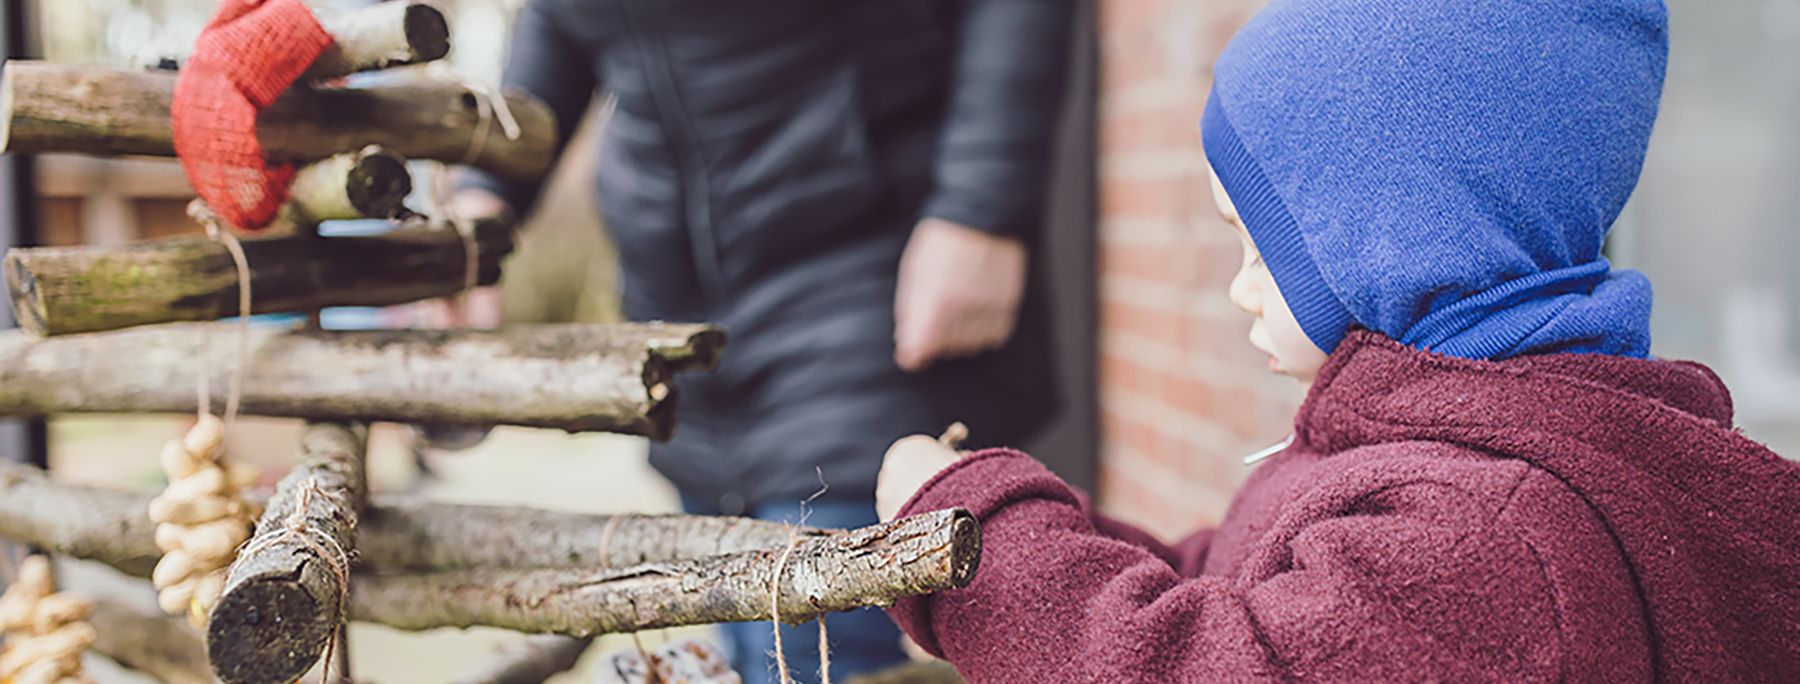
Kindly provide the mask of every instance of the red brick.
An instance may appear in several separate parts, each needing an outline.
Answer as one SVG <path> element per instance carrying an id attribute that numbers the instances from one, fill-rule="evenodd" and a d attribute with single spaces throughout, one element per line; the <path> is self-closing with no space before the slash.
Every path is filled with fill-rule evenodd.
<path id="1" fill-rule="evenodd" d="M 1105 330 L 1130 334 L 1144 340 L 1153 341 L 1172 346 L 1179 344 L 1183 334 L 1184 318 L 1178 311 L 1169 311 L 1103 296 L 1099 312 L 1100 324 Z"/>
<path id="2" fill-rule="evenodd" d="M 1101 0 L 1099 7 L 1102 61 L 1099 112 L 1099 273 L 1102 283 L 1100 311 L 1101 479 L 1098 493 L 1108 510 L 1167 535 L 1184 532 L 1203 519 L 1217 519 L 1249 469 L 1237 463 L 1242 454 L 1282 435 L 1291 419 L 1295 394 L 1261 371 L 1265 358 L 1247 344 L 1250 317 L 1233 312 L 1225 290 L 1241 259 L 1236 242 L 1211 205 L 1197 127 L 1208 85 L 1204 72 L 1233 31 L 1259 3 L 1253 0 L 1219 0 L 1203 7 L 1166 0 Z M 1158 359 L 1150 362 L 1121 350 L 1120 345 Z"/>
<path id="3" fill-rule="evenodd" d="M 1155 217 L 1182 218 L 1190 216 L 1190 204 L 1183 192 L 1184 183 L 1175 178 L 1129 178 L 1110 180 L 1102 184 L 1098 192 L 1099 208 L 1103 215 L 1111 217 Z"/>
<path id="4" fill-rule="evenodd" d="M 1202 151 L 1199 124 L 1200 101 L 1186 100 L 1151 109 L 1132 111 L 1103 111 L 1098 122 L 1099 146 L 1104 153 L 1127 153 L 1141 151 L 1166 151 L 1172 149 L 1188 149 L 1198 153 Z"/>

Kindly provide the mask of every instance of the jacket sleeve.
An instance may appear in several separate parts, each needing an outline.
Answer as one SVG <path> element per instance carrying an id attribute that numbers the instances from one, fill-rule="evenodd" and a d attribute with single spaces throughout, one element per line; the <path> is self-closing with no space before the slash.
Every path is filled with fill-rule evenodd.
<path id="1" fill-rule="evenodd" d="M 1277 681 L 1538 681 L 1555 678 L 1560 640 L 1550 588 L 1528 545 L 1471 509 L 1466 495 L 1451 484 L 1420 482 L 1345 498 L 1341 510 L 1297 526 L 1282 539 L 1262 542 L 1238 575 L 1183 578 L 1159 553 L 1097 532 L 1073 491 L 1027 455 L 993 449 L 964 459 L 929 482 L 901 512 L 905 515 L 960 505 L 983 521 L 983 550 L 977 577 L 968 588 L 900 601 L 890 612 L 916 642 L 954 664 L 972 682 L 1039 681 L 1104 682 Z"/>
<path id="2" fill-rule="evenodd" d="M 962 0 L 951 99 L 935 165 L 935 187 L 922 213 L 992 233 L 1030 239 L 1039 228 L 1069 65 L 1074 0 Z"/>
<path id="3" fill-rule="evenodd" d="M 558 158 L 579 124 L 599 85 L 593 70 L 592 48 L 580 45 L 554 16 L 553 0 L 529 0 L 516 15 L 513 36 L 502 78 L 502 90 L 521 90 L 546 103 L 555 115 L 556 129 L 554 155 Z M 470 168 L 460 182 L 461 186 L 487 189 L 501 197 L 518 213 L 529 210 L 541 193 L 545 178 L 524 182 L 507 182 L 481 170 Z"/>
<path id="4" fill-rule="evenodd" d="M 1098 534 L 1136 545 L 1170 564 L 1184 577 L 1198 574 L 1203 565 L 1215 530 L 1210 528 L 1194 532 L 1173 545 L 1166 544 L 1155 536 L 1136 526 L 1100 513 L 1088 495 L 1076 489 L 1070 489 Z"/>

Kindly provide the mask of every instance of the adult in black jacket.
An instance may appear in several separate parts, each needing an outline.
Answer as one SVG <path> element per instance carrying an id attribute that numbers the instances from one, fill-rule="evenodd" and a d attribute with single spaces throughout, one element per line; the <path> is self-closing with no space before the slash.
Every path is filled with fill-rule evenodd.
<path id="1" fill-rule="evenodd" d="M 602 139 L 596 185 L 603 217 L 620 251 L 624 312 L 634 320 L 713 321 L 732 337 L 718 371 L 678 381 L 679 421 L 673 441 L 651 447 L 651 462 L 678 487 L 690 511 L 798 520 L 799 502 L 827 484 L 829 491 L 808 505 L 808 524 L 845 527 L 874 522 L 873 483 L 884 449 L 900 435 L 939 431 L 956 419 L 972 427 L 972 445 L 1018 443 L 1046 422 L 1056 402 L 1042 287 L 1027 287 L 1027 258 L 1040 227 L 1075 0 L 530 0 L 520 13 L 504 81 L 551 104 L 564 142 L 598 89 L 616 98 Z M 877 614 L 832 619 L 835 676 L 897 660 L 897 633 Z M 528 207 L 540 189 L 505 185 L 478 174 L 456 201 L 464 213 Z M 728 631 L 737 666 L 751 683 L 763 677 L 768 628 Z M 816 669 L 816 632 L 803 629 L 783 637 L 796 672 Z"/>

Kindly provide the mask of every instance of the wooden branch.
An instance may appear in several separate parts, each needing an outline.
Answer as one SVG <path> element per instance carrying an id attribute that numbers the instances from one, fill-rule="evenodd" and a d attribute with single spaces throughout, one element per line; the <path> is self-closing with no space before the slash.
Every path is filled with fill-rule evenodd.
<path id="1" fill-rule="evenodd" d="M 770 620 L 772 588 L 778 588 L 779 618 L 797 624 L 830 612 L 890 604 L 899 598 L 966 586 L 974 578 L 979 558 L 979 525 L 967 511 L 953 508 L 824 537 L 798 541 L 784 562 L 786 546 L 690 561 L 601 570 L 471 571 L 433 575 L 360 577 L 352 590 L 351 617 L 409 630 L 483 625 L 527 632 L 559 633 L 580 636 L 722 622 Z"/>
<path id="2" fill-rule="evenodd" d="M 377 70 L 438 60 L 447 55 L 450 46 L 448 25 L 441 11 L 425 2 L 410 0 L 378 3 L 367 7 L 335 15 L 322 14 L 317 18 L 335 41 L 314 63 L 301 78 L 316 80 L 331 79 L 359 72 Z"/>
<path id="3" fill-rule="evenodd" d="M 381 502 L 366 515 L 362 546 L 363 560 L 373 573 L 427 573 L 454 569 L 561 568 L 602 568 L 691 559 L 784 545 L 792 528 L 776 523 L 740 518 L 681 515 L 581 515 L 524 508 Z M 802 528 L 797 533 L 806 540 L 829 535 L 825 530 Z"/>
<path id="4" fill-rule="evenodd" d="M 225 684 L 256 684 L 294 681 L 314 666 L 345 620 L 343 612 L 356 542 L 357 521 L 366 493 L 364 462 L 367 427 L 315 422 L 303 434 L 299 464 L 281 481 L 254 533 L 229 569 L 224 592 L 212 611 L 207 630 L 208 656 L 214 671 Z"/>
<path id="5" fill-rule="evenodd" d="M 474 673 L 457 680 L 458 684 L 539 684 L 556 675 L 574 668 L 591 643 L 591 639 L 570 637 L 559 635 L 534 635 L 519 642 L 506 645 L 492 662 L 483 665 Z"/>
<path id="6" fill-rule="evenodd" d="M 157 613 L 142 611 L 113 600 L 93 600 L 94 610 L 86 620 L 96 628 L 98 639 L 91 648 L 96 652 L 109 658 L 128 668 L 146 673 L 167 684 L 211 684 L 215 682 L 206 656 L 204 643 L 184 620 Z"/>
<path id="7" fill-rule="evenodd" d="M 203 237 L 178 237 L 113 247 L 51 247 L 12 249 L 5 254 L 4 271 L 18 325 L 36 336 L 107 331 L 155 323 L 214 320 L 238 315 L 237 267 L 223 244 Z M 323 237 L 296 234 L 242 239 L 250 270 L 254 313 L 299 312 L 330 306 L 388 306 L 460 292 L 466 283 L 465 241 L 454 229 L 415 221 L 387 233 L 373 236 Z M 474 227 L 480 285 L 498 282 L 503 258 L 513 250 L 513 226 L 503 221 L 483 221 Z"/>
<path id="8" fill-rule="evenodd" d="M 399 217 L 404 211 L 404 199 L 413 189 L 404 158 L 373 144 L 358 151 L 342 153 L 308 165 L 298 170 L 292 183 L 287 207 L 289 222 L 301 226 L 312 226 L 324 221 Z"/>
<path id="9" fill-rule="evenodd" d="M 425 573 L 468 569 L 545 568 L 598 568 L 683 560 L 785 545 L 791 528 L 781 524 L 747 519 L 681 515 L 598 515 L 555 512 L 521 508 L 445 504 L 375 497 L 359 522 L 357 572 L 370 574 Z M 145 513 L 155 492 L 128 491 L 52 481 L 34 467 L 0 462 L 0 538 L 17 540 L 60 554 L 101 562 L 134 576 L 147 577 L 161 553 L 153 543 L 154 527 Z M 828 531 L 801 527 L 797 532 L 804 540 L 825 537 Z"/>
<path id="10" fill-rule="evenodd" d="M 100 562 L 131 575 L 148 578 L 161 553 L 154 543 L 155 524 L 148 519 L 148 505 L 156 492 L 128 492 L 54 482 L 43 476 L 42 471 L 30 466 L 0 461 L 0 537 L 39 547 L 55 553 Z"/>
<path id="11" fill-rule="evenodd" d="M 258 135 L 265 152 L 273 161 L 313 161 L 375 143 L 409 159 L 465 163 L 514 181 L 536 181 L 547 173 L 554 156 L 556 130 L 554 114 L 543 103 L 522 92 L 508 92 L 504 98 L 519 127 L 520 137 L 509 140 L 496 117 L 482 117 L 479 97 L 458 83 L 432 83 L 333 89 L 300 86 L 289 90 L 258 118 Z M 14 60 L 6 62 L 0 85 L 0 152 L 21 153 L 68 152 L 103 156 L 120 155 L 174 156 L 170 112 L 175 75 L 164 72 L 138 72 Z"/>
<path id="12" fill-rule="evenodd" d="M 780 566 L 780 618 L 798 623 L 828 612 L 888 604 L 901 597 L 967 586 L 979 563 L 979 526 L 970 514 L 957 508 L 827 535 L 802 529 L 785 563 L 786 537 L 775 546 L 697 559 L 653 562 L 626 568 L 534 569 L 480 569 L 416 575 L 358 574 L 350 600 L 351 618 L 408 629 L 484 625 L 527 631 L 582 635 L 709 623 L 770 620 L 770 592 Z M 143 518 L 149 495 L 48 482 L 35 468 L 0 464 L 0 536 L 37 544 L 58 552 L 78 548 L 96 559 L 130 559 L 154 552 L 153 533 Z M 435 511 L 456 510 L 456 515 L 474 515 L 480 507 L 440 507 L 420 504 L 418 508 L 375 508 L 357 542 L 363 574 L 397 566 L 398 548 L 414 543 L 427 524 L 399 525 L 384 516 L 451 517 Z M 71 547 L 63 541 L 101 538 L 104 531 L 138 531 L 114 535 L 113 548 Z M 551 561 L 559 551 L 576 560 L 570 548 L 518 546 Z M 666 551 L 696 551 L 693 541 L 672 547 L 659 542 L 649 546 Z M 36 511 L 46 507 L 69 515 L 61 524 Z M 692 517 L 662 516 L 669 523 L 698 522 Z M 514 537 L 530 537 L 534 529 L 512 530 Z M 742 535 L 737 539 L 767 541 L 759 535 Z M 90 508 L 72 509 L 77 500 Z M 148 566 L 132 572 L 147 576 Z M 630 519 L 618 519 L 620 531 Z M 597 529 L 608 525 L 596 517 Z"/>
<path id="13" fill-rule="evenodd" d="M 705 325 L 647 324 L 593 325 L 521 325 L 497 330 L 308 332 L 255 327 L 249 333 L 242 405 L 243 414 L 328 420 L 490 425 L 506 424 L 580 431 L 609 431 L 667 439 L 673 428 L 674 401 L 668 382 L 674 371 L 715 363 L 724 334 Z M 236 354 L 238 329 L 234 324 L 175 324 L 88 335 L 36 338 L 22 332 L 0 333 L 0 415 L 36 415 L 71 412 L 192 412 L 201 357 L 208 357 L 215 397 L 222 397 Z"/>

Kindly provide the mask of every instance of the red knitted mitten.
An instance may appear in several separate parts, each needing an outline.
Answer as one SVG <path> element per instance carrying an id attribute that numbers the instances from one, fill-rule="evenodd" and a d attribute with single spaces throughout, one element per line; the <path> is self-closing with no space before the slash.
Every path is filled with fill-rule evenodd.
<path id="1" fill-rule="evenodd" d="M 290 163 L 269 164 L 256 134 L 257 114 L 285 91 L 333 41 L 301 0 L 222 0 L 218 10 L 200 35 L 192 55 L 179 74 L 171 110 L 175 148 L 194 190 L 218 216 L 233 225 L 248 229 L 264 227 L 274 218 L 284 200 L 295 169 Z"/>

